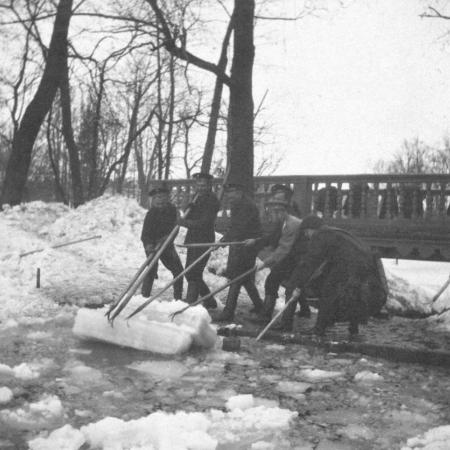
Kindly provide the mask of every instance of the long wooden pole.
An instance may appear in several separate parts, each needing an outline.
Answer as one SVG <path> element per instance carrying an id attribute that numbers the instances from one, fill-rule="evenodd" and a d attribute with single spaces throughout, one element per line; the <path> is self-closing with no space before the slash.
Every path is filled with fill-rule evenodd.
<path id="1" fill-rule="evenodd" d="M 437 300 L 448 287 L 450 284 L 450 275 L 449 278 L 447 280 L 434 297 L 433 296 L 432 303 L 433 303 Z"/>
<path id="2" fill-rule="evenodd" d="M 172 319 L 177 315 L 182 313 L 189 308 L 193 307 L 201 303 L 209 298 L 214 295 L 218 293 L 232 284 L 244 278 L 257 270 L 256 266 L 243 273 L 219 287 L 213 291 L 207 294 L 199 299 L 176 312 L 171 315 Z"/>
<path id="3" fill-rule="evenodd" d="M 155 265 L 158 261 L 160 256 L 164 252 L 168 245 L 172 243 L 178 233 L 180 226 L 176 225 L 166 239 L 161 245 L 158 249 L 154 256 L 152 260 L 145 268 L 141 273 L 136 280 L 134 284 L 128 291 L 121 301 L 114 310 L 107 314 L 109 321 L 112 323 L 129 302 L 131 298 L 142 283 L 148 273 Z"/>
<path id="4" fill-rule="evenodd" d="M 187 267 L 169 283 L 161 290 L 152 297 L 146 301 L 131 313 L 127 318 L 127 320 L 129 319 L 141 311 L 147 306 L 151 303 L 158 298 L 172 286 L 181 278 L 195 266 L 199 262 L 213 251 L 214 247 L 207 250 L 191 264 Z"/>
<path id="5" fill-rule="evenodd" d="M 219 242 L 206 243 L 202 243 L 182 244 L 177 244 L 178 247 L 192 248 L 207 247 L 212 247 L 231 246 L 244 245 L 244 241 L 223 242 L 217 241 Z"/>
<path id="6" fill-rule="evenodd" d="M 90 240 L 97 239 L 103 237 L 100 235 L 97 235 L 90 237 L 76 240 L 59 244 L 58 244 L 48 247 L 53 249 L 71 245 Z M 46 250 L 46 248 L 42 248 L 40 249 L 39 249 L 23 253 L 18 256 L 22 257 L 26 256 Z"/>
<path id="7" fill-rule="evenodd" d="M 295 290 L 295 294 L 293 293 L 290 299 L 286 302 L 284 306 L 272 319 L 266 326 L 259 334 L 256 338 L 256 341 L 260 340 L 262 336 L 266 333 L 276 320 L 280 317 L 290 304 L 298 300 L 299 296 L 300 297 L 301 292 L 299 289 L 298 294 Z"/>

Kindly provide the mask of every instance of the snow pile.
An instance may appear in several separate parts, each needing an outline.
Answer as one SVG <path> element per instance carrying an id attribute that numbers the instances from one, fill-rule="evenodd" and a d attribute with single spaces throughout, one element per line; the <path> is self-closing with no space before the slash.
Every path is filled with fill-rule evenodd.
<path id="1" fill-rule="evenodd" d="M 432 301 L 434 297 L 449 278 L 450 268 L 450 264 L 446 263 L 419 261 L 410 261 L 400 260 L 397 265 L 393 260 L 384 259 L 383 263 L 388 281 L 390 291 L 390 295 L 386 306 L 388 310 L 396 314 L 414 316 L 427 316 L 433 314 L 441 314 L 450 309 L 450 287 L 446 289 L 434 303 Z"/>
<path id="2" fill-rule="evenodd" d="M 431 429 L 421 435 L 411 438 L 407 440 L 406 446 L 402 447 L 402 450 L 446 450 L 450 448 L 450 425 L 445 425 L 447 426 L 442 426 Z"/>
<path id="3" fill-rule="evenodd" d="M 219 444 L 238 443 L 243 437 L 258 436 L 261 431 L 267 433 L 274 432 L 288 428 L 290 421 L 297 416 L 297 412 L 275 407 L 257 406 L 254 398 L 250 395 L 230 397 L 227 403 L 230 412 L 214 410 L 204 413 L 188 413 L 181 411 L 173 413 L 156 412 L 138 419 L 127 421 L 111 417 L 107 417 L 97 422 L 86 425 L 77 430 L 68 424 L 54 431 L 47 436 L 41 436 L 29 441 L 30 450 L 44 450 L 63 449 L 78 450 L 85 444 L 91 448 L 112 448 L 119 450 L 144 448 L 158 450 L 174 449 L 181 450 L 215 450 Z"/>

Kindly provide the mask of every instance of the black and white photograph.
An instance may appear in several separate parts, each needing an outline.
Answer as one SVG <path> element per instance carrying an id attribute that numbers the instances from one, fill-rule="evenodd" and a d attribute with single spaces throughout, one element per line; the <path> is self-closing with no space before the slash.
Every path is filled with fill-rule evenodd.
<path id="1" fill-rule="evenodd" d="M 0 0 L 0 450 L 450 450 L 450 1 L 437 0 Z"/>

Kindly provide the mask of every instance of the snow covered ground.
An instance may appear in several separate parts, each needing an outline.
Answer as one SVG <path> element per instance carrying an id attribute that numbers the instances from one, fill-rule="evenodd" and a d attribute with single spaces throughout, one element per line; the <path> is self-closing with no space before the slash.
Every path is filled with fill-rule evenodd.
<path id="1" fill-rule="evenodd" d="M 7 209 L 0 213 L 0 287 L 0 331 L 14 330 L 21 326 L 67 323 L 73 320 L 78 306 L 100 304 L 106 299 L 118 295 L 112 287 L 119 280 L 125 285 L 142 262 L 144 254 L 139 238 L 145 211 L 134 200 L 123 197 L 104 196 L 72 211 L 63 205 L 35 202 Z M 273 440 L 266 441 L 266 432 L 285 430 L 297 413 L 253 396 L 237 396 L 232 392 L 226 399 L 227 409 L 198 412 L 155 412 L 133 420 L 109 417 L 77 427 L 67 424 L 64 409 L 64 402 L 52 391 L 31 402 L 12 408 L 20 383 L 33 383 L 50 370 L 55 361 L 42 358 L 32 361 L 18 361 L 13 365 L 6 364 L 0 359 L 0 414 L 0 420 L 12 426 L 25 423 L 35 430 L 29 441 L 30 448 L 39 450 L 92 448 L 117 449 L 196 449 L 233 448 L 233 440 L 252 436 L 251 444 L 244 448 L 265 449 L 274 448 Z M 425 320 L 432 329 L 450 333 L 450 287 L 433 305 L 431 300 L 450 275 L 450 264 L 406 261 L 383 260 L 391 292 L 387 308 L 391 313 L 406 314 L 416 313 L 429 316 Z M 295 391 L 298 397 L 321 377 L 342 377 L 342 372 L 328 373 L 313 367 L 304 367 L 301 382 L 286 381 L 278 386 L 281 391 Z M 450 442 L 450 430 L 448 426 L 437 428 L 407 441 L 405 448 L 439 448 L 437 442 Z M 65 368 L 76 379 L 104 382 L 96 370 L 75 362 Z M 25 338 L 31 347 L 46 339 L 57 339 L 50 330 L 31 330 Z M 220 249 L 213 254 L 208 266 L 216 272 L 225 267 L 226 249 Z M 361 371 L 354 379 L 357 384 L 382 382 L 382 376 L 368 371 Z M 97 235 L 102 238 L 52 250 L 52 245 Z M 225 279 L 208 272 L 205 278 L 212 287 L 220 285 Z M 161 270 L 157 285 L 162 286 L 171 279 L 167 271 Z M 36 268 L 41 270 L 41 289 L 36 289 Z M 41 248 L 45 250 L 22 258 L 21 253 Z M 265 273 L 259 273 L 256 279 L 261 290 Z M 82 296 L 84 292 L 99 292 L 88 297 Z M 182 231 L 175 242 L 182 242 Z M 184 259 L 185 250 L 180 247 L 180 253 Z"/>

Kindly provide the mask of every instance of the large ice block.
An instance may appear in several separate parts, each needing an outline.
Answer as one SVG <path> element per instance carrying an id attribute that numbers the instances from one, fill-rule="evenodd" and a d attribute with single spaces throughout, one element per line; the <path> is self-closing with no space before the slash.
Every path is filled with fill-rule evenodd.
<path id="1" fill-rule="evenodd" d="M 145 300 L 142 296 L 135 296 L 114 321 L 114 327 L 110 325 L 105 316 L 106 309 L 98 310 L 82 309 L 78 311 L 73 329 L 74 334 L 82 338 L 100 340 L 123 346 L 165 354 L 177 354 L 188 350 L 193 343 L 198 346 L 209 348 L 213 347 L 217 338 L 216 332 L 211 326 L 211 319 L 206 309 L 199 305 L 188 309 L 183 313 L 176 316 L 172 323 L 170 315 L 186 306 L 186 303 L 179 301 L 155 301 L 134 317 L 127 321 L 125 319 L 131 312 Z"/>
<path id="2" fill-rule="evenodd" d="M 73 329 L 74 334 L 80 338 L 98 340 L 126 347 L 131 347 L 136 349 L 150 351 L 156 353 L 172 355 L 182 353 L 188 350 L 192 344 L 193 340 L 191 334 L 186 330 L 175 324 L 149 321 L 144 317 L 137 317 L 127 321 L 122 317 L 117 317 L 112 327 L 105 316 L 105 310 L 96 310 L 81 308 L 77 313 Z"/>

